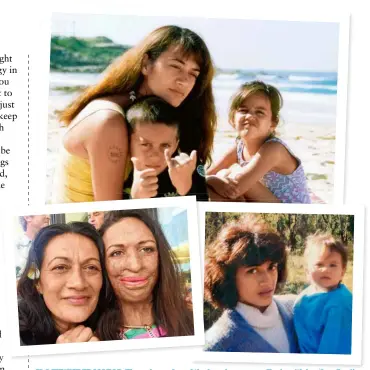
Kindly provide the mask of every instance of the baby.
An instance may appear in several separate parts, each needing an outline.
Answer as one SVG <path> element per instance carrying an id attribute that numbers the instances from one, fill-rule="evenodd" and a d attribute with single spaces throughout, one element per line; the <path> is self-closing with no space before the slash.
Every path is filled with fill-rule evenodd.
<path id="1" fill-rule="evenodd" d="M 126 111 L 126 120 L 128 124 L 130 133 L 130 150 L 133 169 L 124 184 L 124 198 L 143 198 L 186 195 L 196 195 L 198 201 L 208 199 L 205 177 L 201 175 L 202 171 L 198 171 L 196 150 L 193 150 L 189 155 L 185 153 L 180 153 L 174 157 L 172 156 L 178 152 L 180 118 L 178 114 L 178 110 L 163 100 L 155 96 L 146 96 L 133 103 Z"/>
<path id="2" fill-rule="evenodd" d="M 307 238 L 304 256 L 307 270 L 311 285 L 302 292 L 296 302 L 294 309 L 294 323 L 299 342 L 300 352 L 305 353 L 338 354 L 351 354 L 352 316 L 352 294 L 341 282 L 346 270 L 348 255 L 347 250 L 343 243 L 333 238 L 330 234 L 317 233 Z"/>

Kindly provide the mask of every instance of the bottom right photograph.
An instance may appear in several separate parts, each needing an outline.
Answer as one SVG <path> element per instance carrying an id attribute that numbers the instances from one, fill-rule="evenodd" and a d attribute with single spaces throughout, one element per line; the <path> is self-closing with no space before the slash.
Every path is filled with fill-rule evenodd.
<path id="1" fill-rule="evenodd" d="M 222 352 L 253 352 L 351 355 L 352 351 L 353 266 L 354 248 L 354 215 L 332 214 L 254 213 L 238 212 L 205 212 L 204 296 L 204 305 L 205 351 Z"/>

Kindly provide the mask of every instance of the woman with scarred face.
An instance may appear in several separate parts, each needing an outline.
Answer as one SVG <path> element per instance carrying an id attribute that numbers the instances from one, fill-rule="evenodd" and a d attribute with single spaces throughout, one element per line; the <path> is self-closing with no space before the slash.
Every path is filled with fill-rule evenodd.
<path id="1" fill-rule="evenodd" d="M 105 220 L 100 230 L 105 246 L 105 260 L 108 278 L 111 286 L 108 292 L 107 309 L 99 320 L 97 335 L 101 340 L 134 339 L 160 337 L 193 335 L 194 331 L 192 311 L 188 307 L 185 298 L 185 286 L 182 281 L 178 262 L 157 221 L 150 217 L 145 210 L 109 211 L 105 216 Z"/>

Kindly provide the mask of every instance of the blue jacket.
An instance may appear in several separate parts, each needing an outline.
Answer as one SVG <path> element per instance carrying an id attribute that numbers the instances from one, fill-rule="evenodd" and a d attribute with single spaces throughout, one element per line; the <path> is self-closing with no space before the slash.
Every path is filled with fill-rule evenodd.
<path id="1" fill-rule="evenodd" d="M 259 334 L 252 327 L 235 309 L 224 310 L 221 316 L 205 334 L 205 351 L 230 352 L 263 352 L 274 353 L 279 352 L 271 345 Z M 288 301 L 280 301 L 274 298 L 278 308 L 288 339 L 290 346 L 290 353 L 297 353 L 298 347 L 293 325 L 291 308 L 292 302 Z"/>
<path id="2" fill-rule="evenodd" d="M 338 288 L 328 292 L 317 293 L 310 295 L 304 295 L 304 290 L 302 298 L 296 303 L 294 309 L 294 323 L 298 338 L 300 350 L 303 353 L 340 354 L 351 354 L 352 322 L 352 293 L 341 283 Z"/>

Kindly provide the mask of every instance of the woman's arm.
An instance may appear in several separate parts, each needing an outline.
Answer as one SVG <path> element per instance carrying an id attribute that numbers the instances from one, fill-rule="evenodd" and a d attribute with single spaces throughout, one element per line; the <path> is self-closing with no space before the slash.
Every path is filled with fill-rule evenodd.
<path id="1" fill-rule="evenodd" d="M 214 175 L 219 171 L 223 169 L 228 168 L 232 165 L 236 163 L 237 163 L 237 150 L 236 145 L 235 145 L 223 155 L 220 160 L 212 165 L 206 172 L 207 175 Z"/>
<path id="2" fill-rule="evenodd" d="M 94 196 L 94 201 L 113 200 L 117 200 L 122 199 L 123 185 L 128 152 L 128 133 L 126 123 L 123 117 L 118 113 L 110 111 L 103 111 L 94 115 L 94 120 L 93 124 L 89 125 L 89 133 L 82 144 L 86 150 L 91 169 L 91 177 Z"/>

